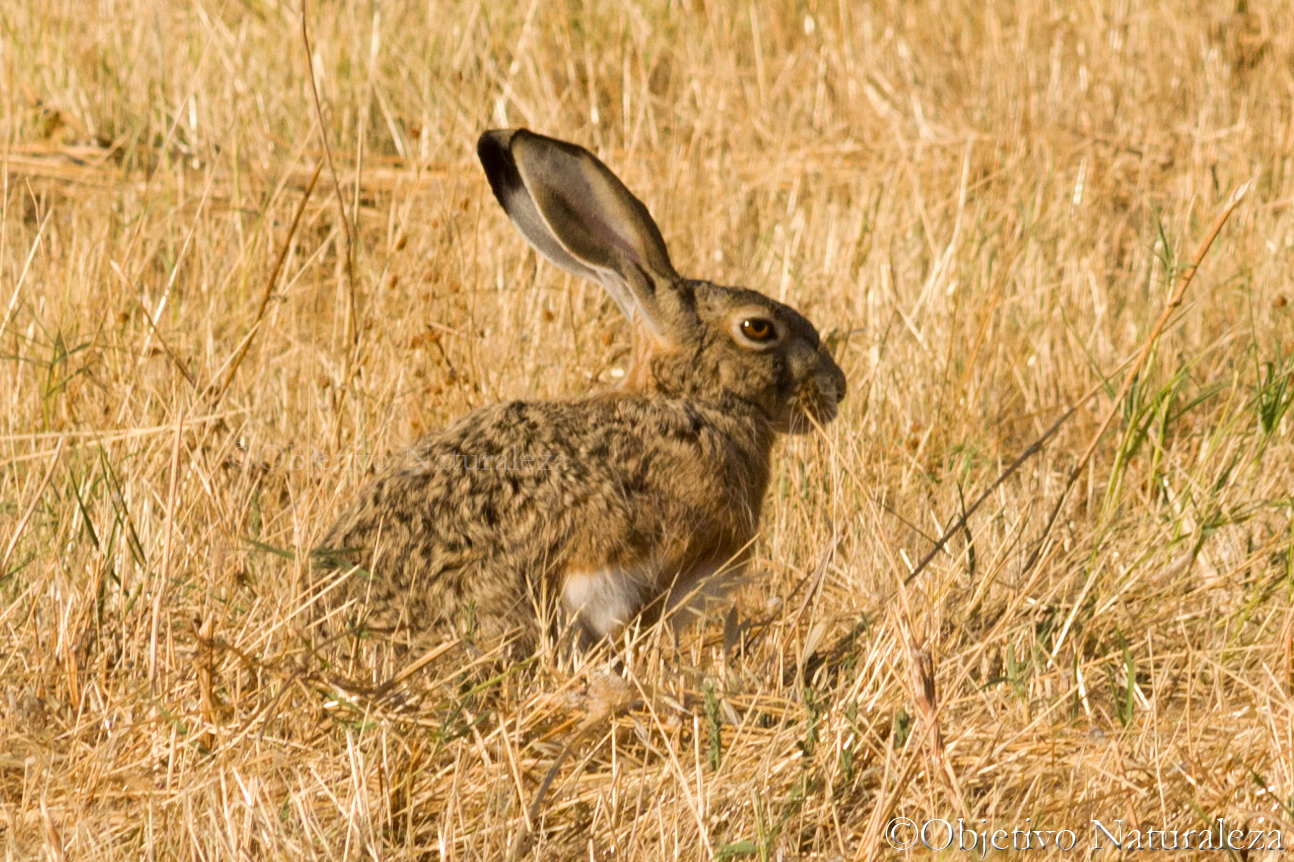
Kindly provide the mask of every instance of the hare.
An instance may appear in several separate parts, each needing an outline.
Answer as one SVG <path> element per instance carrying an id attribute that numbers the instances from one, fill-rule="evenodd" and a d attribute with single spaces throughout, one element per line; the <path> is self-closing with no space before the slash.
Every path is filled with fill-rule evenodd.
<path id="1" fill-rule="evenodd" d="M 352 571 L 340 593 L 355 602 L 368 628 L 426 633 L 467 623 L 478 636 L 511 636 L 529 650 L 545 620 L 563 619 L 587 646 L 641 616 L 653 619 L 718 573 L 740 571 L 756 532 L 770 472 L 770 451 L 777 433 L 802 433 L 835 417 L 847 380 L 811 324 L 795 310 L 754 291 L 681 278 L 674 270 L 661 234 L 646 208 L 600 160 L 577 145 L 519 129 L 484 132 L 476 148 L 492 190 L 516 228 L 540 254 L 559 268 L 600 283 L 633 325 L 631 364 L 619 388 L 572 399 L 502 403 L 483 407 L 414 442 L 405 456 L 372 480 L 331 527 L 314 555 L 327 566 Z M 546 615 L 558 603 L 564 614 Z"/>

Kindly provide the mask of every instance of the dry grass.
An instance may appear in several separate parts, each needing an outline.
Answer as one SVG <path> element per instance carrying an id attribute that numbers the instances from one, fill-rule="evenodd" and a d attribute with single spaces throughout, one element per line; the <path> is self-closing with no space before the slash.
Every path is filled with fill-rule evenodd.
<path id="1" fill-rule="evenodd" d="M 653 10 L 620 3 L 308 3 L 321 115 L 315 109 L 296 6 L 277 0 L 205 2 L 25 0 L 0 7 L 0 326 L 0 847 L 6 859 L 415 858 L 500 860 L 523 832 L 540 783 L 570 743 L 534 816 L 527 859 L 849 859 L 888 854 L 883 828 L 894 816 L 1073 831 L 1090 847 L 1090 819 L 1181 831 L 1268 814 L 1294 844 L 1294 414 L 1294 34 L 1289 3 L 1073 4 L 1023 0 L 977 4 L 675 2 Z M 482 128 L 524 124 L 595 148 L 650 205 L 683 272 L 751 286 L 798 305 L 831 336 L 853 387 L 842 416 L 821 436 L 784 443 L 766 509 L 757 574 L 738 596 L 741 637 L 719 617 L 672 642 L 647 633 L 625 653 L 625 691 L 599 656 L 577 664 L 548 654 L 480 685 L 481 674 L 413 675 L 390 697 L 339 698 L 311 665 L 303 554 L 382 454 L 474 407 L 506 398 L 580 392 L 612 382 L 626 358 L 626 329 L 600 291 L 539 264 L 496 209 L 471 150 Z M 1235 187 L 1253 178 L 1254 187 L 1223 230 L 1135 385 L 1120 404 L 1113 399 L 1182 268 Z M 1056 437 L 996 492 L 910 586 L 899 584 L 944 528 L 1069 405 L 1097 387 Z M 1117 417 L 1045 532 L 1066 479 L 1111 409 Z M 347 672 L 378 682 L 397 669 L 359 660 Z M 335 160 L 301 204 L 323 152 L 321 124 Z"/>

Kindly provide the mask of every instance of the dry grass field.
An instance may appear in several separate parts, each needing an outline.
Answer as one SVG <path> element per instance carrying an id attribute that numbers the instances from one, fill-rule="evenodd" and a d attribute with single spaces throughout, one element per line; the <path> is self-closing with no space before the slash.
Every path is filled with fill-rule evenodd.
<path id="1" fill-rule="evenodd" d="M 1294 182 L 1294 7 L 1280 0 L 925 2 L 671 0 L 663 3 L 308 0 L 308 48 L 297 0 L 15 0 L 0 7 L 0 850 L 4 859 L 888 859 L 914 833 L 895 817 L 1005 831 L 993 858 L 1087 857 L 1097 821 L 1158 847 L 1217 821 L 1294 843 Z M 652 209 L 681 273 L 754 288 L 796 305 L 823 330 L 851 384 L 840 418 L 819 433 L 780 442 L 753 570 L 734 600 L 685 631 L 629 631 L 611 651 L 575 657 L 546 645 L 530 662 L 421 668 L 365 643 L 326 663 L 309 620 L 309 550 L 370 472 L 400 446 L 481 404 L 613 387 L 628 360 L 628 328 L 603 292 L 538 260 L 499 211 L 473 153 L 478 133 L 516 124 L 581 143 L 600 155 Z M 1010 830 L 1073 830 L 1043 848 Z M 1276 858 L 1280 852 L 1216 851 L 1209 858 Z"/>

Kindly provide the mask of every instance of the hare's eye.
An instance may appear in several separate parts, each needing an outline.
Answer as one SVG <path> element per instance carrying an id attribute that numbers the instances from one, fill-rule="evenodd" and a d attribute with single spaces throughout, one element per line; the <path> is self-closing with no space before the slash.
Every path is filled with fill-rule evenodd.
<path id="1" fill-rule="evenodd" d="M 751 318 L 743 321 L 741 325 L 742 334 L 753 342 L 767 342 L 773 340 L 776 336 L 776 328 L 770 320 L 762 318 Z"/>

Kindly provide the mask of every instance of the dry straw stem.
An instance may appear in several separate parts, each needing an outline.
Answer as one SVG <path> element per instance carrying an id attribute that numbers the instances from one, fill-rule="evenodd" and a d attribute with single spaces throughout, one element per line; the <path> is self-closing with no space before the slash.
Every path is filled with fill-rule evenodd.
<path id="1" fill-rule="evenodd" d="M 584 859 L 884 859 L 891 819 L 962 818 L 977 829 L 1073 829 L 1091 847 L 1091 820 L 1183 832 L 1220 816 L 1237 828 L 1288 827 L 1294 802 L 1294 305 L 1294 36 L 1281 5 L 1105 3 L 701 3 L 308 3 L 172 4 L 116 0 L 87 17 L 83 3 L 0 3 L 0 682 L 0 859 Z M 660 223 L 679 272 L 754 287 L 798 307 L 821 328 L 851 383 L 840 417 L 816 433 L 780 443 L 751 568 L 728 605 L 706 609 L 690 629 L 629 631 L 613 648 L 578 657 L 546 644 L 530 661 L 508 664 L 464 635 L 399 654 L 375 636 L 324 641 L 309 624 L 322 591 L 301 561 L 371 470 L 423 433 L 500 399 L 565 397 L 616 384 L 626 365 L 629 330 L 599 288 L 559 274 L 528 251 L 494 203 L 472 149 L 483 128 L 521 124 L 590 146 L 640 195 Z M 1248 192 L 1202 255 L 1196 247 L 1245 182 Z"/>
<path id="2" fill-rule="evenodd" d="M 1140 350 L 1132 367 L 1126 374 L 1122 385 L 1105 417 L 1073 469 L 1051 513 L 1031 555 L 1031 562 L 1037 558 L 1038 548 L 1051 529 L 1069 491 L 1088 465 L 1103 437 L 1124 405 L 1124 399 L 1142 371 L 1148 358 L 1158 343 L 1163 330 L 1174 312 L 1180 307 L 1186 291 L 1204 258 L 1233 212 L 1247 193 L 1252 181 L 1247 181 L 1234 191 L 1215 220 L 1209 232 L 1201 242 L 1191 264 L 1181 271 L 1172 294 Z M 1063 629 L 1057 644 L 1064 639 Z"/>
<path id="3" fill-rule="evenodd" d="M 1249 189 L 1251 182 L 1246 182 L 1233 193 L 1197 250 L 1192 263 L 1181 272 L 1175 288 L 1158 320 L 1136 356 L 1132 367 L 1126 374 L 1122 385 L 1104 419 L 1073 469 L 1035 546 L 1040 546 L 1051 528 L 1068 492 L 1087 467 L 1100 441 L 1123 405 L 1124 399 L 1139 374 L 1168 321 L 1181 303 L 1187 288 L 1222 228 Z M 905 584 L 915 580 L 954 535 L 964 529 L 967 522 L 993 493 L 1045 445 L 1073 415 L 1079 407 L 1107 385 L 1104 378 L 1056 419 L 1042 435 L 1031 443 L 955 521 L 905 578 Z M 1036 549 L 1031 560 L 1036 558 Z"/>
<path id="4" fill-rule="evenodd" d="M 349 302 L 346 323 L 348 337 L 358 341 L 354 261 L 355 250 L 354 233 L 346 208 L 337 171 L 333 161 L 332 150 L 320 100 L 314 68 L 314 54 L 310 43 L 308 25 L 308 5 L 302 0 L 300 14 L 301 37 L 305 52 L 305 59 L 319 133 L 338 204 L 338 214 L 345 237 L 345 267 Z M 359 183 L 355 183 L 356 200 L 355 212 L 358 212 Z M 309 185 L 312 189 L 318 173 L 318 167 Z M 360 170 L 361 160 L 357 155 L 357 175 Z M 358 144 L 362 153 L 362 134 Z"/>
<path id="5" fill-rule="evenodd" d="M 1027 573 L 1039 559 L 1040 548 L 1052 526 L 1067 494 L 1086 468 L 1100 441 L 1122 407 L 1124 400 L 1174 311 L 1180 306 L 1188 286 L 1222 228 L 1252 185 L 1247 182 L 1233 192 L 1198 248 L 1191 264 L 1182 271 L 1164 309 L 1125 376 L 1123 385 L 1068 479 L 1023 569 Z M 937 772 L 945 774 L 960 813 L 969 815 L 954 773 L 946 759 L 938 715 L 939 709 L 931 657 L 906 626 L 901 626 L 906 644 L 914 699 L 924 726 L 923 735 Z M 984 493 L 967 508 L 898 586 L 896 593 L 904 620 L 912 618 L 906 587 L 924 570 L 952 537 L 962 530 L 984 501 L 1046 443 L 1076 411 L 1079 405 L 1092 397 L 1105 384 L 1104 380 L 1066 411 L 1005 470 Z M 1077 605 L 1063 626 L 1052 650 L 1053 659 L 1063 643 L 1077 612 Z M 833 657 L 837 657 L 847 642 L 858 634 L 856 628 L 832 650 Z M 954 682 L 954 689 L 963 684 L 966 675 L 964 671 Z"/>
<path id="6" fill-rule="evenodd" d="M 298 204 L 287 235 L 282 244 L 278 255 L 268 278 L 254 317 L 252 326 L 228 364 L 223 380 L 210 399 L 210 406 L 213 410 L 219 403 L 233 381 L 242 362 L 256 334 L 264 320 L 265 313 L 285 260 L 288 255 L 305 209 L 323 166 L 322 160 L 317 165 Z"/>
<path id="7" fill-rule="evenodd" d="M 0 560 L 0 575 L 5 575 L 9 572 L 8 565 L 19 540 L 27 528 L 32 517 L 51 481 L 65 447 L 66 438 L 60 437 L 56 447 L 49 459 L 45 474 L 30 499 L 29 503 L 15 527 L 6 546 L 4 555 Z"/>

